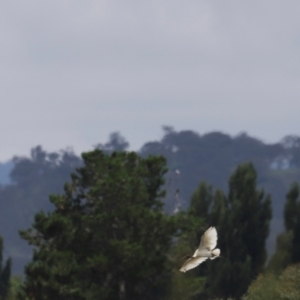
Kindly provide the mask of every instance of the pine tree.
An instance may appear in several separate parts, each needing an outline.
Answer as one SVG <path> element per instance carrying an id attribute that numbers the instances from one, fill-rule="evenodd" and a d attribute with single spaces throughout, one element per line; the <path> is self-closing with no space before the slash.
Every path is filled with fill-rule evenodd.
<path id="1" fill-rule="evenodd" d="M 209 271 L 211 280 L 208 283 L 210 295 L 216 295 L 226 298 L 230 297 L 239 298 L 245 293 L 250 283 L 262 270 L 267 257 L 265 245 L 266 239 L 269 233 L 269 225 L 272 215 L 270 196 L 264 194 L 264 190 L 258 190 L 256 181 L 257 177 L 255 169 L 251 163 L 246 163 L 237 167 L 236 171 L 232 175 L 229 181 L 229 192 L 227 202 L 223 206 L 227 205 L 227 212 L 224 216 L 224 208 L 220 209 L 220 216 L 223 216 L 223 222 L 220 223 L 219 234 L 219 242 L 224 258 L 219 260 L 217 264 L 212 264 Z M 212 280 L 217 271 L 218 277 L 216 280 Z"/>
<path id="2" fill-rule="evenodd" d="M 221 190 L 217 190 L 213 192 L 211 187 L 207 188 L 202 183 L 194 194 L 190 210 L 194 212 L 194 216 L 198 215 L 200 218 L 205 219 L 206 225 L 206 229 L 210 226 L 216 226 L 218 234 L 218 246 L 221 250 L 222 258 L 211 261 L 207 261 L 201 266 L 197 272 L 202 273 L 202 276 L 206 276 L 206 284 L 203 292 L 199 299 L 205 299 L 219 297 L 224 299 L 231 297 L 238 299 L 246 292 L 247 288 L 251 282 L 259 273 L 263 268 L 266 258 L 265 242 L 269 232 L 269 224 L 272 215 L 271 210 L 271 201 L 270 197 L 265 195 L 263 190 L 257 189 L 256 179 L 257 177 L 256 172 L 252 164 L 247 163 L 237 167 L 229 181 L 229 192 L 227 198 Z M 202 208 L 202 211 L 196 208 Z"/>
<path id="3" fill-rule="evenodd" d="M 176 227 L 174 218 L 163 214 L 161 200 L 165 193 L 162 189 L 164 175 L 166 171 L 164 158 L 151 156 L 144 159 L 134 153 L 116 152 L 109 155 L 98 149 L 82 155 L 84 164 L 72 177 L 72 182 L 66 184 L 64 194 L 49 197 L 56 209 L 50 213 L 41 212 L 36 215 L 34 223 L 30 229 L 21 232 L 21 236 L 35 247 L 32 261 L 27 266 L 25 270 L 26 277 L 22 291 L 19 295 L 19 299 L 41 300 L 45 299 L 68 300 L 99 299 L 160 299 L 165 291 L 170 275 L 167 256 Z"/>

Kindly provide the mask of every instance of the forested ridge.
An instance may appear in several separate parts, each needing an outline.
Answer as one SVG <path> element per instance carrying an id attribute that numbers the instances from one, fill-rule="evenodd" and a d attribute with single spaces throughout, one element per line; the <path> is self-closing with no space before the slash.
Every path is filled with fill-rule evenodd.
<path id="1" fill-rule="evenodd" d="M 178 239 L 177 246 L 170 253 L 171 261 L 176 261 L 183 252 L 197 245 L 200 233 L 209 225 L 216 225 L 225 238 L 220 238 L 221 247 L 234 266 L 236 261 L 231 251 L 240 251 L 236 248 L 229 250 L 232 242 L 225 232 L 232 226 L 237 226 L 239 219 L 231 216 L 242 214 L 249 224 L 256 224 L 254 210 L 243 208 L 239 212 L 231 209 L 240 201 L 247 202 L 249 193 L 253 195 L 248 207 L 263 207 L 256 212 L 265 211 L 263 219 L 265 228 L 263 235 L 258 240 L 262 244 L 255 250 L 247 249 L 247 241 L 242 242 L 241 247 L 249 250 L 240 253 L 241 263 L 237 263 L 236 268 L 231 270 L 228 264 L 220 262 L 210 263 L 186 277 L 189 281 L 182 287 L 181 292 L 190 284 L 189 290 L 196 295 L 193 299 L 208 299 L 204 297 L 241 297 L 256 276 L 262 272 L 267 261 L 267 254 L 275 253 L 270 262 L 270 268 L 280 273 L 289 264 L 299 262 L 295 254 L 298 244 L 298 223 L 287 225 L 289 206 L 297 214 L 296 204 L 298 198 L 297 187 L 300 177 L 300 137 L 289 135 L 276 144 L 267 144 L 244 133 L 234 137 L 220 132 L 213 132 L 201 135 L 190 130 L 176 131 L 170 127 L 163 127 L 164 133 L 161 140 L 145 143 L 137 153 L 145 162 L 153 155 L 166 158 L 166 170 L 161 164 L 161 175 L 164 180 L 160 185 L 167 192 L 159 197 L 163 204 L 161 208 L 167 218 L 164 222 L 171 224 L 166 235 L 165 249 L 172 248 L 168 241 Z M 35 230 L 46 230 L 37 218 L 38 213 L 43 220 L 49 214 L 56 213 L 62 205 L 52 197 L 49 202 L 49 195 L 62 195 L 67 192 L 67 183 L 76 180 L 69 175 L 81 169 L 84 177 L 85 167 L 92 156 L 79 157 L 70 149 L 48 152 L 40 146 L 32 147 L 30 157 L 14 156 L 12 165 L 0 164 L 1 185 L 0 192 L 1 209 L 0 211 L 1 233 L 4 243 L 4 257 L 12 257 L 12 274 L 22 274 L 24 266 L 32 259 L 32 248 L 19 236 L 19 230 L 23 230 L 23 238 L 33 245 L 39 245 L 26 230 L 36 223 Z M 170 270 L 171 266 L 165 265 L 160 272 L 165 272 L 165 278 L 158 278 L 153 286 L 141 281 L 141 290 L 150 288 L 152 294 L 171 295 L 181 295 L 174 285 L 178 279 Z M 129 142 L 118 133 L 112 133 L 107 142 L 95 146 L 96 151 L 101 159 L 114 153 L 128 153 Z M 237 279 L 220 277 L 209 283 L 208 279 L 216 272 L 216 268 L 223 268 L 225 273 L 232 272 L 238 274 L 242 272 L 245 276 L 239 290 L 223 289 L 221 282 L 227 282 L 229 287 L 235 287 Z M 86 299 L 78 291 L 72 296 L 70 283 L 66 283 L 66 292 L 69 296 L 61 299 Z M 27 266 L 27 292 L 35 273 L 34 263 Z M 126 283 L 133 298 L 140 297 L 139 291 L 130 288 L 130 283 Z M 195 220 L 181 227 L 179 218 Z M 242 186 L 252 186 L 248 193 L 236 189 Z M 98 296 L 99 291 L 95 287 L 88 299 Z M 122 275 L 115 284 L 121 289 L 124 279 Z M 276 256 L 281 258 L 280 251 L 284 251 L 285 261 L 280 261 Z M 165 280 L 169 285 L 166 290 L 160 286 Z M 59 299 L 56 288 L 50 291 Z M 98 277 L 106 282 L 107 278 L 99 273 Z M 42 252 L 35 258 L 44 260 Z M 104 261 L 99 262 L 103 268 L 108 267 Z M 10 169 L 9 180 L 6 176 L 8 167 Z M 248 178 L 253 178 L 246 184 L 242 183 Z M 227 218 L 231 223 L 223 222 Z M 245 235 L 249 235 L 249 231 L 245 230 Z M 106 290 L 108 297 L 112 294 Z M 152 164 L 160 164 L 159 160 Z M 236 201 L 236 193 L 240 195 Z M 275 245 L 277 234 L 279 239 Z M 292 251 L 288 248 L 291 243 Z M 284 238 L 286 242 L 280 243 Z M 179 237 L 178 230 L 182 233 Z M 257 256 L 258 251 L 262 256 Z"/>

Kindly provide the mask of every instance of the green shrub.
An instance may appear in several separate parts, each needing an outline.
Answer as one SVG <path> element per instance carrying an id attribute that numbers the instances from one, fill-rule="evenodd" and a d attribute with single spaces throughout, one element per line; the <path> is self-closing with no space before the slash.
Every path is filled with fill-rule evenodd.
<path id="1" fill-rule="evenodd" d="M 297 265 L 293 265 L 286 268 L 281 275 L 277 276 L 272 273 L 268 273 L 260 275 L 257 278 L 250 286 L 246 295 L 243 300 L 278 300 L 300 300 L 300 266 L 298 263 Z"/>

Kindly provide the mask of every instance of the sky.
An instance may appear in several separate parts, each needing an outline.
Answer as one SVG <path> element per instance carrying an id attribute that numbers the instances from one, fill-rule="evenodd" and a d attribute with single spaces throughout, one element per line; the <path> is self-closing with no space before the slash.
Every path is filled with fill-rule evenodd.
<path id="1" fill-rule="evenodd" d="M 162 139 L 162 125 L 172 126 L 177 130 L 192 130 L 202 134 L 213 131 L 220 131 L 233 135 L 244 132 L 267 143 L 278 142 L 283 136 L 291 134 L 300 135 L 300 2 L 296 0 L 285 1 L 273 0 L 234 1 L 230 0 L 154 0 L 150 1 L 80 0 L 13 0 L 1 0 L 0 5 L 0 136 L 1 142 L 0 161 L 5 161 L 16 155 L 28 155 L 32 147 L 40 145 L 48 151 L 57 151 L 71 146 L 76 153 L 91 150 L 95 144 L 106 142 L 111 132 L 118 131 L 128 140 L 131 149 L 138 150 L 145 142 Z"/>

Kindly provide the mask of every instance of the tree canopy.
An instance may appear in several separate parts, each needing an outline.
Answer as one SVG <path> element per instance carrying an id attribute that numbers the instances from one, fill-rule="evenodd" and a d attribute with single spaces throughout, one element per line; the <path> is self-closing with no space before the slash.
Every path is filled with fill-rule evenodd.
<path id="1" fill-rule="evenodd" d="M 142 158 L 132 152 L 114 152 L 109 155 L 97 149 L 91 152 L 82 154 L 83 166 L 73 173 L 71 182 L 65 184 L 64 193 L 59 195 L 53 195 L 49 198 L 56 208 L 52 212 L 36 214 L 32 227 L 21 232 L 21 236 L 35 247 L 32 261 L 25 268 L 26 275 L 23 290 L 18 299 L 77 299 L 160 299 L 164 294 L 171 270 L 167 256 L 176 228 L 174 218 L 163 214 L 161 201 L 165 194 L 162 187 L 166 170 L 166 160 L 161 157 Z"/>
<path id="2" fill-rule="evenodd" d="M 257 176 L 253 165 L 248 162 L 237 167 L 229 180 L 229 191 L 227 196 L 220 189 L 213 192 L 212 187 L 202 182 L 192 196 L 191 205 L 188 212 L 189 216 L 195 218 L 200 218 L 205 221 L 206 226 L 216 226 L 218 234 L 218 246 L 221 250 L 222 258 L 206 262 L 206 265 L 202 267 L 202 270 L 195 271 L 195 276 L 206 276 L 206 283 L 202 295 L 203 299 L 218 297 L 226 299 L 229 297 L 240 298 L 247 290 L 248 286 L 251 282 L 263 269 L 267 257 L 266 252 L 266 239 L 269 233 L 269 226 L 272 214 L 270 196 L 266 195 L 263 190 L 257 188 Z M 205 228 L 198 236 L 198 243 Z"/>

